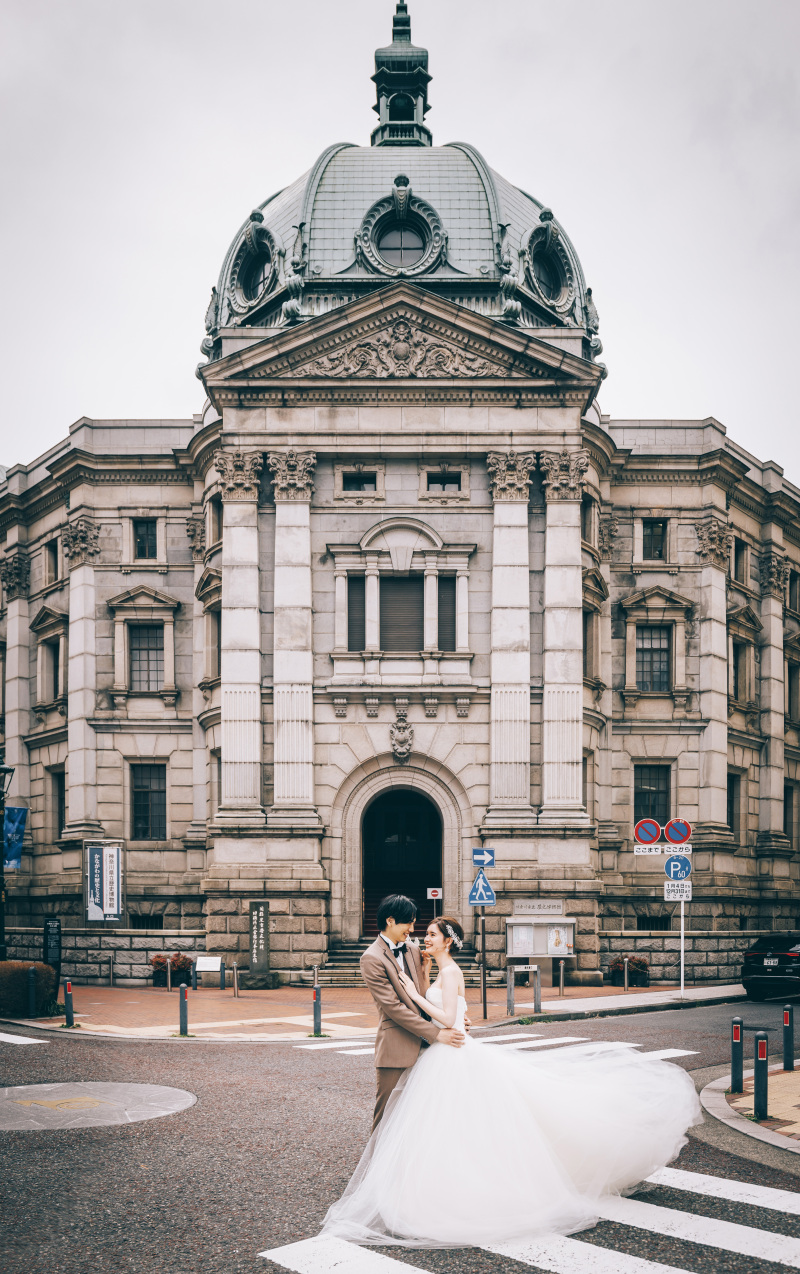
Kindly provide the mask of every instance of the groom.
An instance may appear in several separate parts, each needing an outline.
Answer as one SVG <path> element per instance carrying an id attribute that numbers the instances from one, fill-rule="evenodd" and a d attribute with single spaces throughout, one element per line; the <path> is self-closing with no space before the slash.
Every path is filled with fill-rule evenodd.
<path id="1" fill-rule="evenodd" d="M 377 1077 L 373 1132 L 382 1118 L 388 1099 L 407 1069 L 414 1065 L 421 1049 L 434 1042 L 460 1047 L 465 1043 L 465 1034 L 453 1028 L 444 1029 L 431 1021 L 403 990 L 398 972 L 409 975 L 423 996 L 429 985 L 429 960 L 424 967 L 417 945 L 405 943 L 417 914 L 416 903 L 402 895 L 390 895 L 381 902 L 376 916 L 380 935 L 360 958 L 361 973 L 378 1009 L 379 1023 L 376 1037 L 375 1058 Z"/>

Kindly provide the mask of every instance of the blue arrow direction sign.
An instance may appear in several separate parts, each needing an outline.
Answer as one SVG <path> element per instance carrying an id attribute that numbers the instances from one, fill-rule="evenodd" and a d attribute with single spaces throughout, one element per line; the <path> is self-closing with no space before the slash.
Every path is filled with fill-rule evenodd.
<path id="1" fill-rule="evenodd" d="M 672 855 L 666 861 L 664 865 L 665 874 L 670 881 L 682 881 L 688 879 L 692 871 L 692 862 L 688 857 L 681 855 Z"/>
<path id="2" fill-rule="evenodd" d="M 496 905 L 496 895 L 483 871 L 479 870 L 471 889 L 468 901 L 470 906 L 491 906 Z"/>
<path id="3" fill-rule="evenodd" d="M 472 852 L 473 864 L 484 869 L 488 867 L 494 868 L 495 864 L 495 850 L 487 848 L 473 848 Z"/>

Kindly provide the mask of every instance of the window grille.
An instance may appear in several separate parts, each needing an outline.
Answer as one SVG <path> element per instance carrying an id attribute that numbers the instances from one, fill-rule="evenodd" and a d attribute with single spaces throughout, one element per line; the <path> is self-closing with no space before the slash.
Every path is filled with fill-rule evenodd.
<path id="1" fill-rule="evenodd" d="M 380 634 L 381 648 L 388 652 L 422 651 L 424 643 L 424 584 L 422 575 L 396 576 L 387 576 L 380 579 Z"/>
<path id="2" fill-rule="evenodd" d="M 642 555 L 644 560 L 663 560 L 666 555 L 666 538 L 667 524 L 665 520 L 649 519 L 643 519 L 643 546 Z"/>
<path id="3" fill-rule="evenodd" d="M 634 824 L 645 818 L 655 819 L 662 827 L 670 820 L 670 770 L 668 766 L 660 765 L 634 765 Z"/>
<path id="4" fill-rule="evenodd" d="M 132 779 L 132 840 L 166 840 L 166 766 L 159 764 L 136 764 L 131 767 Z"/>
<path id="5" fill-rule="evenodd" d="M 363 651 L 366 645 L 365 626 L 365 575 L 348 575 L 348 651 Z"/>
<path id="6" fill-rule="evenodd" d="M 438 649 L 444 652 L 456 651 L 456 576 L 439 576 L 438 581 Z"/>
<path id="7" fill-rule="evenodd" d="M 669 626 L 637 626 L 636 635 L 636 684 L 639 691 L 663 693 L 670 691 L 670 641 L 671 631 Z"/>
<path id="8" fill-rule="evenodd" d="M 134 543 L 134 558 L 139 559 L 157 559 L 157 524 L 155 519 L 138 519 L 133 521 Z"/>
<path id="9" fill-rule="evenodd" d="M 129 631 L 130 657 L 130 688 L 132 692 L 160 692 L 163 686 L 164 664 L 164 648 L 163 625 L 131 625 Z"/>

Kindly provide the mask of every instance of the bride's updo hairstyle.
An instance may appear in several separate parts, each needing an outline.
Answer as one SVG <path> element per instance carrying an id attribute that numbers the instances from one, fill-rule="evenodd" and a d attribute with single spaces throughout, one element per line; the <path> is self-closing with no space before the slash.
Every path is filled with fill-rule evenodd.
<path id="1" fill-rule="evenodd" d="M 462 926 L 458 920 L 452 917 L 442 916 L 432 921 L 437 927 L 445 940 L 451 940 L 451 954 L 453 954 L 452 948 L 459 950 L 463 946 L 464 938 L 464 931 Z"/>

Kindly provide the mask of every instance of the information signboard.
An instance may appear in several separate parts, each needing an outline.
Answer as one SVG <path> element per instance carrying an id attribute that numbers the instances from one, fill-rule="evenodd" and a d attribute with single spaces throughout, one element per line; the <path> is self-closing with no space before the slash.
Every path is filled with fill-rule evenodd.
<path id="1" fill-rule="evenodd" d="M 61 923 L 60 918 L 48 918 L 44 921 L 43 930 L 43 963 L 47 964 L 56 970 L 56 985 L 58 985 L 59 976 L 62 958 Z"/>
<path id="2" fill-rule="evenodd" d="M 261 973 L 270 971 L 269 917 L 269 902 L 265 900 L 250 900 L 249 905 L 250 937 L 250 973 Z"/>
<path id="3" fill-rule="evenodd" d="M 664 882 L 664 901 L 671 902 L 679 902 L 683 903 L 692 901 L 692 885 L 691 880 L 669 880 Z M 683 927 L 682 929 L 682 939 L 683 937 Z"/>
<path id="4" fill-rule="evenodd" d="M 122 893 L 122 845 L 118 842 L 86 842 L 87 904 L 87 921 L 120 921 L 123 912 Z"/>

